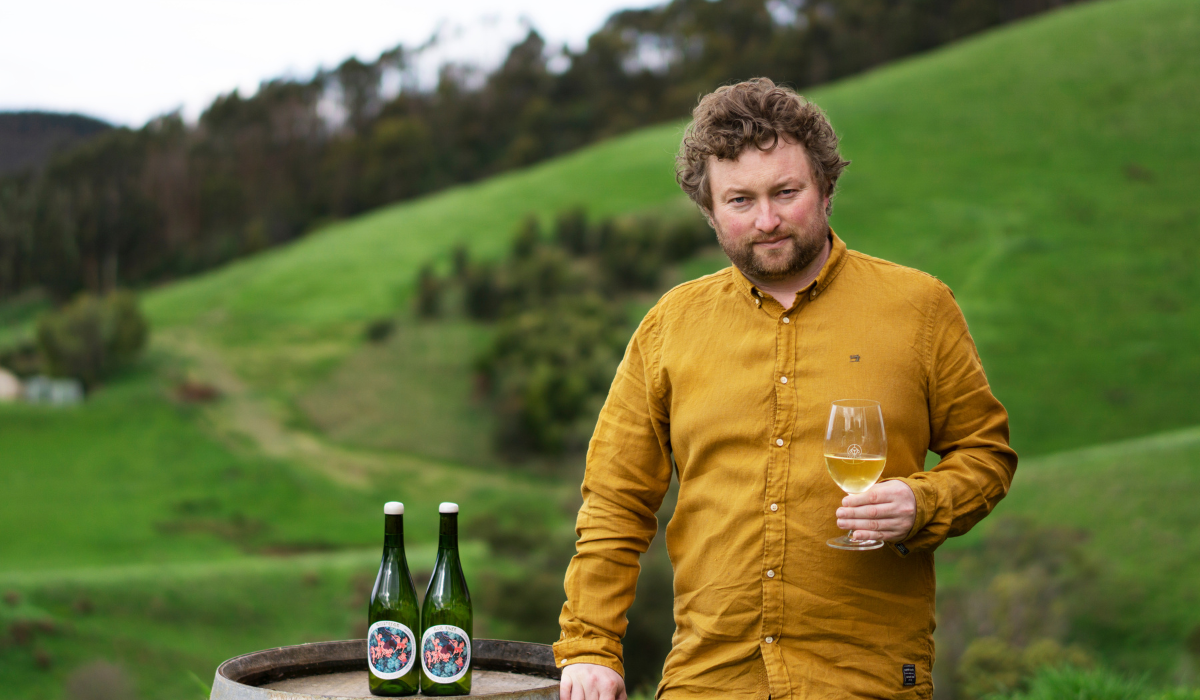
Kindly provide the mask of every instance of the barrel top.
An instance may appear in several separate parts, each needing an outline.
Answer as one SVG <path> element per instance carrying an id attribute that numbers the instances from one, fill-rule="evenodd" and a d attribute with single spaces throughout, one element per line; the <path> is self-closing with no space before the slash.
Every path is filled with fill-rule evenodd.
<path id="1" fill-rule="evenodd" d="M 296 645 L 256 652 L 227 660 L 217 669 L 210 699 L 216 700 L 318 700 L 372 698 L 368 684 L 366 639 Z M 472 658 L 472 697 L 488 697 L 509 700 L 534 700 L 558 698 L 559 671 L 555 666 L 551 648 L 547 645 L 499 640 L 473 639 Z"/>

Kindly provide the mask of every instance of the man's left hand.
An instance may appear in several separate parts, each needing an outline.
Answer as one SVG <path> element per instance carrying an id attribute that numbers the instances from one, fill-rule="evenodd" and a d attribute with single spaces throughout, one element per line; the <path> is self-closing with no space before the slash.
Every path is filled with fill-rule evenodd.
<path id="1" fill-rule="evenodd" d="M 890 480 L 875 485 L 864 493 L 847 495 L 842 501 L 842 507 L 836 510 L 837 526 L 844 530 L 853 530 L 850 536 L 852 540 L 882 540 L 888 542 L 900 542 L 907 538 L 915 520 L 916 500 L 913 491 L 903 480 Z"/>

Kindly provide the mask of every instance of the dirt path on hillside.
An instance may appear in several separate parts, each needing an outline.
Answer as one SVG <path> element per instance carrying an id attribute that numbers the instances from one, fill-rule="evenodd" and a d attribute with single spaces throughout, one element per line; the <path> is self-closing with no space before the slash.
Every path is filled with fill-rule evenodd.
<path id="1" fill-rule="evenodd" d="M 417 485 L 444 486 L 446 470 L 470 472 L 470 486 L 489 485 L 512 487 L 512 480 L 500 475 L 405 454 L 358 450 L 330 443 L 311 433 L 287 425 L 285 408 L 245 383 L 225 361 L 219 350 L 204 342 L 188 329 L 173 328 L 156 333 L 153 341 L 155 348 L 184 361 L 188 378 L 214 387 L 221 397 L 203 407 L 206 424 L 219 439 L 233 450 L 244 451 L 248 444 L 258 452 L 270 457 L 302 465 L 339 483 L 360 488 L 368 486 L 375 476 L 401 476 Z"/>

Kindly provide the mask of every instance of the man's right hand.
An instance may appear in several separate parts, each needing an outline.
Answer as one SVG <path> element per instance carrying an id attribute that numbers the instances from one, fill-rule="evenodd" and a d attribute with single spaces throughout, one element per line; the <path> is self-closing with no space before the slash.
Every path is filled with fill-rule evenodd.
<path id="1" fill-rule="evenodd" d="M 623 678 L 615 671 L 607 667 L 595 664 L 579 663 L 563 667 L 560 688 L 560 700 L 627 700 Z"/>

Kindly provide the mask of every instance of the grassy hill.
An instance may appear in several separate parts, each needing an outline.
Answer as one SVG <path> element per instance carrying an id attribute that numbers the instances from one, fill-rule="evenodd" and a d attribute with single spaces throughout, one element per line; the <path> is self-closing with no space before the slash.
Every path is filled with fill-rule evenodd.
<path id="1" fill-rule="evenodd" d="M 1200 423 L 1200 405 L 1189 399 L 1200 381 L 1200 308 L 1190 302 L 1200 290 L 1192 271 L 1200 260 L 1200 211 L 1194 206 L 1200 139 L 1192 116 L 1200 111 L 1199 15 L 1192 4 L 1163 0 L 1121 0 L 1053 13 L 812 93 L 829 113 L 851 160 L 832 224 L 852 247 L 934 273 L 952 285 L 968 317 L 997 391 L 1013 413 L 1014 443 L 1027 455 Z M 394 207 L 329 228 L 293 245 L 151 294 L 146 301 L 158 329 L 186 326 L 223 351 L 238 372 L 255 386 L 293 399 L 361 346 L 360 324 L 404 306 L 418 265 L 464 241 L 479 256 L 496 256 L 504 249 L 518 218 L 530 210 L 548 218 L 562 207 L 583 203 L 594 217 L 668 205 L 680 199 L 670 168 L 683 123 L 645 130 L 536 167 Z"/>
<path id="2" fill-rule="evenodd" d="M 1077 609 L 1070 640 L 1096 653 L 1100 658 L 1135 676 L 1148 672 L 1154 680 L 1200 685 L 1200 676 L 1194 644 L 1200 637 L 1200 578 L 1200 511 L 1195 505 L 1200 488 L 1200 428 L 1188 429 L 1053 454 L 1022 462 L 1009 496 L 996 508 L 995 514 L 966 536 L 950 541 L 941 549 L 944 561 L 939 564 L 939 588 L 956 583 L 959 555 L 974 548 L 1014 517 L 1045 527 L 1039 538 L 1078 532 L 1086 576 L 1076 592 L 1081 601 L 1059 601 Z"/>
<path id="3" fill-rule="evenodd" d="M 378 534 L 378 502 L 398 497 L 411 505 L 410 536 L 417 548 L 433 541 L 432 504 L 457 498 L 466 514 L 530 508 L 543 528 L 569 532 L 577 477 L 499 468 L 488 452 L 488 416 L 471 401 L 471 361 L 489 329 L 459 321 L 418 324 L 408 311 L 417 267 L 465 242 L 477 258 L 501 256 L 520 217 L 531 211 L 547 220 L 564 207 L 581 204 L 595 217 L 646 211 L 684 212 L 671 167 L 683 124 L 675 123 L 637 132 L 550 162 L 331 226 L 291 245 L 149 293 L 143 298 L 155 330 L 148 359 L 79 408 L 60 412 L 27 406 L 0 406 L 0 469 L 5 481 L 0 544 L 0 590 L 14 593 L 0 608 L 11 638 L 0 646 L 0 683 L 19 697 L 53 698 L 71 669 L 101 654 L 137 670 L 142 697 L 201 695 L 215 661 L 249 649 L 353 634 Z M 1200 448 L 1177 435 L 1095 451 L 1061 452 L 1200 424 L 1200 374 L 1198 293 L 1200 154 L 1200 5 L 1170 0 L 1106 0 L 1043 16 L 811 93 L 830 114 L 851 160 L 832 224 L 853 248 L 929 271 L 948 281 L 963 306 L 994 386 L 1012 415 L 1014 443 L 1026 459 L 1004 510 L 1052 523 L 1069 523 L 1093 533 L 1090 546 L 1145 593 L 1129 616 L 1147 615 L 1150 639 L 1099 632 L 1096 644 L 1107 657 L 1166 678 L 1186 665 L 1182 639 L 1196 623 L 1193 502 Z M 172 388 L 185 377 L 217 386 L 221 399 L 201 406 L 179 402 Z M 363 326 L 379 316 L 399 318 L 398 332 L 382 346 L 364 341 Z M 478 573 L 518 566 L 478 549 Z M 685 265 L 683 275 L 696 276 L 724 263 L 712 255 Z M 18 644 L 13 621 L 32 621 Z"/>

